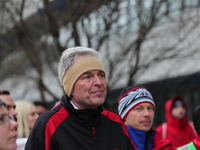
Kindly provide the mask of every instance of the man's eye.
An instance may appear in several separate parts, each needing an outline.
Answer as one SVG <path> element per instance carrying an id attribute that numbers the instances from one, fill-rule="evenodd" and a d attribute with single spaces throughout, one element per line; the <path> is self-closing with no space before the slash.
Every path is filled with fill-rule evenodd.
<path id="1" fill-rule="evenodd" d="M 105 75 L 103 74 L 99 74 L 99 77 L 105 77 Z"/>
<path id="2" fill-rule="evenodd" d="M 86 76 L 85 79 L 89 79 L 90 77 L 91 76 Z"/>
<path id="3" fill-rule="evenodd" d="M 0 121 L 3 121 L 3 117 L 0 117 Z"/>
<path id="4" fill-rule="evenodd" d="M 153 107 L 150 107 L 147 109 L 152 110 L 153 110 Z"/>
<path id="5" fill-rule="evenodd" d="M 8 105 L 7 104 L 7 108 L 9 111 L 12 107 Z"/>
<path id="6" fill-rule="evenodd" d="M 141 110 L 141 108 L 137 107 L 136 110 Z"/>

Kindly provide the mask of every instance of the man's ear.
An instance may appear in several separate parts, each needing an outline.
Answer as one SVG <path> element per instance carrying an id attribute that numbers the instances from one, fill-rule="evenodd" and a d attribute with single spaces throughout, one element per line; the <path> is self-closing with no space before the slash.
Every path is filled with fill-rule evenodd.
<path id="1" fill-rule="evenodd" d="M 123 121 L 124 121 L 125 125 L 126 123 L 126 119 L 127 121 L 126 117 L 127 118 L 126 116 Z"/>
<path id="2" fill-rule="evenodd" d="M 70 99 L 71 98 L 73 97 L 73 91 L 75 90 L 72 90 L 71 95 Z"/>

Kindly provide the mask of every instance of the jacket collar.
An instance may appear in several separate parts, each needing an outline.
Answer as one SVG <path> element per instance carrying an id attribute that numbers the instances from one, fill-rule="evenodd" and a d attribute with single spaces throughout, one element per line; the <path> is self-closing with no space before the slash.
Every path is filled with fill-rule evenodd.
<path id="1" fill-rule="evenodd" d="M 148 146 L 148 150 L 151 150 L 153 146 L 153 139 L 156 133 L 151 129 L 151 130 L 147 132 L 145 131 L 136 129 L 129 126 L 126 126 L 131 137 L 133 141 L 138 149 L 139 150 L 144 150 L 146 145 L 147 148 Z"/>
<path id="2" fill-rule="evenodd" d="M 91 125 L 95 126 L 95 127 L 99 125 L 100 121 L 100 117 L 101 113 L 103 110 L 103 105 L 100 106 L 96 109 L 75 109 L 72 105 L 69 100 L 71 99 L 65 94 L 65 96 L 64 94 L 61 100 L 61 103 L 72 117 L 73 118 L 79 123 L 85 126 L 91 126 Z"/>

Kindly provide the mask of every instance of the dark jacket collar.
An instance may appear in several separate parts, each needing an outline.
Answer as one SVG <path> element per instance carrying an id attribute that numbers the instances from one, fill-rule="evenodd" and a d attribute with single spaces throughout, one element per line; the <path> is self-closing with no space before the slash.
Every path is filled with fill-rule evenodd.
<path id="1" fill-rule="evenodd" d="M 97 127 L 100 123 L 100 119 L 101 113 L 103 110 L 103 105 L 100 106 L 96 109 L 75 109 L 69 101 L 70 99 L 66 94 L 62 96 L 61 103 L 65 108 L 73 119 L 74 119 L 79 123 L 82 125 L 87 126 L 91 126 L 91 125 L 95 127 Z"/>

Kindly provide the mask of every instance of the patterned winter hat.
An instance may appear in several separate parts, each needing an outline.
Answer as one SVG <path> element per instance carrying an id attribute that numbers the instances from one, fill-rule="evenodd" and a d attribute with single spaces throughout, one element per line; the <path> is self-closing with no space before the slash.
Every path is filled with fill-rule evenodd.
<path id="1" fill-rule="evenodd" d="M 153 105 L 155 112 L 155 104 L 152 96 L 148 90 L 141 86 L 132 86 L 127 88 L 125 88 L 121 93 L 118 102 L 118 110 L 119 114 L 123 120 L 124 120 L 126 116 L 132 108 L 139 104 L 144 103 L 149 103 Z"/>

